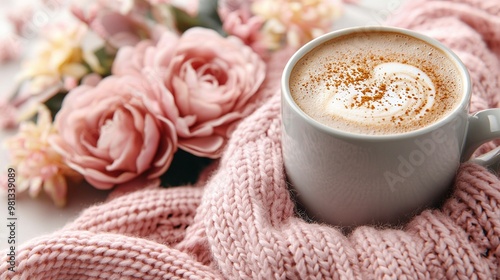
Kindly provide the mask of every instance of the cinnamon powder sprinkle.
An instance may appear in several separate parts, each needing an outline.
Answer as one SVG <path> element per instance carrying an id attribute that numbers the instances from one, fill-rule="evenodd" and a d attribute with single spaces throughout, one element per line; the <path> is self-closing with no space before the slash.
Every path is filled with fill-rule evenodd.
<path id="1" fill-rule="evenodd" d="M 387 40 L 377 34 L 370 38 L 368 45 L 364 38 L 358 48 L 359 39 L 355 36 L 333 40 L 317 48 L 297 64 L 295 73 L 294 96 L 306 113 L 321 122 L 330 126 L 357 132 L 373 134 L 398 133 L 408 131 L 430 124 L 440 118 L 456 105 L 456 100 L 461 94 L 461 80 L 454 66 L 448 62 L 448 58 L 437 50 L 428 50 L 429 46 L 424 42 L 414 42 L 426 50 L 425 56 L 418 50 L 407 48 L 408 37 L 398 35 Z M 404 76 L 395 77 L 388 73 L 373 80 L 373 71 L 377 65 L 388 62 L 396 62 L 414 66 L 424 72 L 432 80 L 434 88 L 423 86 L 423 74 L 406 81 Z M 330 104 L 338 91 L 348 95 L 341 105 L 348 109 L 338 114 L 331 111 L 337 103 Z M 362 110 L 362 114 L 371 121 L 351 123 L 353 118 L 346 115 L 350 108 Z M 433 107 L 420 101 L 420 92 L 435 100 Z M 416 111 L 409 103 L 418 103 L 421 109 Z M 433 57 L 428 56 L 429 51 L 433 53 Z M 394 110 L 395 118 L 390 117 Z"/>
<path id="2" fill-rule="evenodd" d="M 366 82 L 372 78 L 371 70 L 372 66 L 391 61 L 405 63 L 411 65 L 408 60 L 396 57 L 386 57 L 382 56 L 361 54 L 349 61 L 341 61 L 337 60 L 324 62 L 323 72 L 310 74 L 310 81 L 302 84 L 304 89 L 314 85 L 308 83 L 323 84 L 328 91 L 336 89 L 346 90 L 351 86 L 363 95 L 354 100 L 350 105 L 344 107 L 362 107 L 374 110 L 377 103 L 381 101 L 390 89 L 397 91 L 400 89 L 401 78 L 397 77 L 391 77 L 390 81 L 372 84 Z M 438 74 L 434 72 L 431 66 L 422 61 L 416 61 L 420 64 L 414 66 L 420 69 L 429 75 L 435 84 L 436 90 L 445 88 L 445 85 L 435 78 Z M 442 103 L 450 98 L 449 94 L 445 91 L 440 91 L 438 103 Z M 407 119 L 419 113 L 423 109 L 411 111 L 407 111 L 403 114 Z M 405 120 L 401 117 L 396 118 L 392 117 L 390 119 L 394 124 L 401 125 Z M 408 93 L 412 90 L 406 86 L 403 90 Z M 418 98 L 414 93 L 411 98 L 418 101 Z M 430 112 L 435 110 L 426 109 L 425 112 Z M 394 106 L 402 107 L 401 103 Z M 431 88 L 425 88 L 425 90 L 431 91 Z M 420 76 L 415 78 L 419 80 Z M 306 89 L 305 92 L 311 92 Z M 418 85 L 417 81 L 413 82 Z M 389 111 L 386 107 L 385 111 Z"/>

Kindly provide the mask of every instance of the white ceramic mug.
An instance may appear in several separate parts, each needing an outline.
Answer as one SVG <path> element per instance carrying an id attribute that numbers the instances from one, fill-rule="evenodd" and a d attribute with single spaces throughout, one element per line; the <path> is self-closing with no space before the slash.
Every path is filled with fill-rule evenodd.
<path id="1" fill-rule="evenodd" d="M 381 223 L 398 221 L 410 216 L 425 207 L 434 205 L 447 196 L 461 161 L 468 160 L 474 151 L 482 144 L 490 140 L 500 137 L 500 109 L 492 109 L 479 112 L 473 115 L 468 114 L 471 95 L 471 82 L 467 69 L 455 54 L 436 40 L 411 31 L 397 28 L 376 26 L 344 29 L 324 35 L 306 44 L 291 57 L 284 70 L 281 83 L 282 95 L 282 136 L 284 164 L 288 182 L 297 200 L 308 216 L 314 220 L 331 224 L 349 226 L 368 223 Z M 451 113 L 430 125 L 410 132 L 388 135 L 361 135 L 331 128 L 320 123 L 303 112 L 295 102 L 290 93 L 289 82 L 291 71 L 299 60 L 317 46 L 336 37 L 348 34 L 373 32 L 387 31 L 405 34 L 425 41 L 443 51 L 458 68 L 463 82 L 461 100 Z"/>

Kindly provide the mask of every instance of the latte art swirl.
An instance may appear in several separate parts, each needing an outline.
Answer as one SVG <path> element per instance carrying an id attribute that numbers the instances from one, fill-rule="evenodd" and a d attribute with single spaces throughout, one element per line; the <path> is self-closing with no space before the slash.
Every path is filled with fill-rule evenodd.
<path id="1" fill-rule="evenodd" d="M 381 135 L 400 134 L 425 128 L 446 116 L 459 104 L 462 97 L 462 79 L 458 69 L 445 53 L 424 41 L 401 34 L 389 32 L 372 32 L 340 36 L 319 45 L 302 57 L 296 64 L 290 74 L 289 85 L 290 93 L 295 102 L 301 110 L 315 121 L 336 130 L 365 135 Z"/>
<path id="2" fill-rule="evenodd" d="M 436 94 L 434 85 L 431 79 L 421 70 L 413 66 L 401 63 L 392 62 L 377 65 L 368 79 L 355 79 L 353 83 L 342 85 L 333 89 L 325 101 L 325 113 L 329 114 L 335 117 L 341 117 L 350 121 L 361 123 L 365 125 L 376 125 L 390 121 L 396 124 L 404 124 L 406 120 L 412 120 L 421 118 L 431 109 L 434 104 Z M 357 76 L 352 73 L 347 73 L 354 76 Z"/>

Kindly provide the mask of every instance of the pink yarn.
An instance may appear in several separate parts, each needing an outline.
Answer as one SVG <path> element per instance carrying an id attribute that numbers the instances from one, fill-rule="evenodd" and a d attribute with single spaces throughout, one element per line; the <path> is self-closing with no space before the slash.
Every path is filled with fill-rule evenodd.
<path id="1" fill-rule="evenodd" d="M 290 53 L 280 53 L 272 58 L 266 84 L 260 94 L 269 98 L 256 112 L 243 121 L 235 131 L 222 158 L 200 184 L 167 189 L 147 188 L 112 197 L 108 202 L 88 208 L 74 221 L 58 232 L 32 240 L 22 245 L 17 252 L 17 279 L 500 279 L 500 180 L 483 167 L 470 163 L 463 164 L 457 175 L 453 194 L 440 209 L 425 210 L 399 229 L 361 226 L 347 236 L 337 228 L 322 224 L 308 223 L 295 215 L 294 204 L 289 195 L 282 166 L 281 147 L 279 80 L 282 68 Z M 389 23 L 427 33 L 442 40 L 459 54 L 470 69 L 474 82 L 474 98 L 471 105 L 472 111 L 499 105 L 500 49 L 500 6 L 497 0 L 426 1 L 420 0 L 409 3 L 391 19 Z M 1 252 L 0 274 L 2 279 L 13 279 L 14 275 L 7 271 L 6 252 Z M 491 149 L 496 144 L 491 144 L 483 150 Z"/>

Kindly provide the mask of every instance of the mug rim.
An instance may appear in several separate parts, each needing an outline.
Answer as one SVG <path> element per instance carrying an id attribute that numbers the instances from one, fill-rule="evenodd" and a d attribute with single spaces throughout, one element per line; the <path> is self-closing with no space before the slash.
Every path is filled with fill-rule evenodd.
<path id="1" fill-rule="evenodd" d="M 383 26 L 365 26 L 363 27 L 353 27 L 336 30 L 325 34 L 310 41 L 297 50 L 290 58 L 284 67 L 281 82 L 281 86 L 282 96 L 295 113 L 299 114 L 305 121 L 314 127 L 328 134 L 348 139 L 370 140 L 372 141 L 389 140 L 410 138 L 434 131 L 441 126 L 454 120 L 457 114 L 463 111 L 468 112 L 471 95 L 471 79 L 468 70 L 462 61 L 453 51 L 437 40 L 423 34 L 407 29 L 397 27 Z M 351 132 L 331 127 L 319 122 L 304 112 L 297 104 L 292 97 L 289 85 L 290 76 L 293 69 L 299 60 L 318 46 L 332 39 L 350 34 L 359 33 L 365 32 L 390 32 L 403 34 L 423 41 L 441 50 L 456 66 L 462 77 L 462 92 L 461 99 L 450 112 L 431 124 L 417 129 L 401 133 L 385 134 L 364 134 Z"/>

